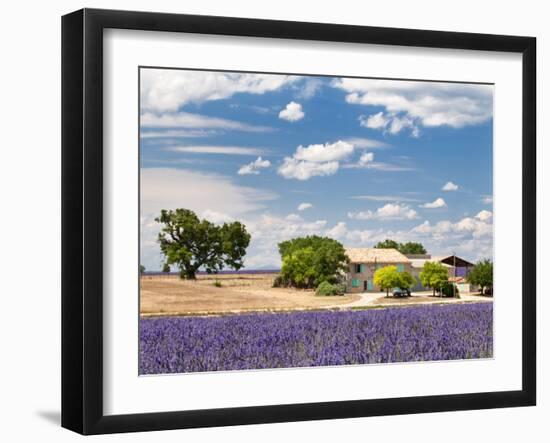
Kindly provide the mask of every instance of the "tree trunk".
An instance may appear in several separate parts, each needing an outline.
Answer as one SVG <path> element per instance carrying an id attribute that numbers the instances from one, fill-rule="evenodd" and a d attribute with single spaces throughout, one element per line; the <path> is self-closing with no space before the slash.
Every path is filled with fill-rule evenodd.
<path id="1" fill-rule="evenodd" d="M 436 290 L 434 286 L 433 288 L 433 294 L 434 298 L 436 294 Z"/>
<path id="2" fill-rule="evenodd" d="M 196 273 L 195 269 L 191 268 L 185 269 L 181 268 L 180 271 L 180 278 L 183 279 L 195 280 L 196 278 Z"/>

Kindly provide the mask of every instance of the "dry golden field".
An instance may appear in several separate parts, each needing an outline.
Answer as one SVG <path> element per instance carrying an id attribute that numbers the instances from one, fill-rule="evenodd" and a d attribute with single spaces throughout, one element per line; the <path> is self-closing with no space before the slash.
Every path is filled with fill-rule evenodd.
<path id="1" fill-rule="evenodd" d="M 240 274 L 236 275 L 199 275 L 196 281 L 182 280 L 177 276 L 142 276 L 140 280 L 140 312 L 142 316 L 161 315 L 178 315 L 211 314 L 238 312 L 248 312 L 270 310 L 284 310 L 324 308 L 348 304 L 359 299 L 359 295 L 351 294 L 327 297 L 317 296 L 310 290 L 299 290 L 287 288 L 273 288 L 272 284 L 276 274 Z M 215 285 L 216 281 L 220 283 L 221 287 Z"/>

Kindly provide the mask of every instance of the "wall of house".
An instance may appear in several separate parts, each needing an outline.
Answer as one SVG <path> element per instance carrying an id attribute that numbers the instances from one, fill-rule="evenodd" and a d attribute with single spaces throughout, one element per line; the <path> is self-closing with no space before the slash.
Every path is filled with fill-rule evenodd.
<path id="1" fill-rule="evenodd" d="M 349 271 L 347 274 L 346 282 L 347 286 L 347 291 L 351 293 L 372 292 L 377 292 L 381 291 L 379 286 L 374 285 L 374 272 L 379 268 L 391 265 L 401 267 L 402 270 L 407 272 L 412 273 L 412 267 L 410 263 L 402 262 L 404 263 L 377 263 L 376 265 L 373 263 L 351 263 Z M 356 265 L 361 265 L 361 272 L 356 272 Z M 358 286 L 354 285 L 354 279 Z"/>

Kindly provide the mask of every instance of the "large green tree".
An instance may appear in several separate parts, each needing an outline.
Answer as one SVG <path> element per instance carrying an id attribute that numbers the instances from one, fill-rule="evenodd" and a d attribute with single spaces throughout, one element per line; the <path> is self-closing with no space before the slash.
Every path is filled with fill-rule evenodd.
<path id="1" fill-rule="evenodd" d="M 174 264 L 179 267 L 181 278 L 194 279 L 199 268 L 204 268 L 209 273 L 216 273 L 226 266 L 236 270 L 240 269 L 243 265 L 243 260 L 251 238 L 244 225 L 239 222 L 225 223 L 221 226 L 204 219 L 200 220 L 193 211 L 186 209 L 177 209 L 175 210 L 162 210 L 160 216 L 154 220 L 163 225 L 158 236 L 161 250 L 165 257 L 167 265 Z"/>
<path id="2" fill-rule="evenodd" d="M 315 288 L 322 282 L 336 283 L 341 272 L 347 271 L 349 260 L 342 244 L 332 238 L 315 236 L 301 237 L 279 243 L 279 251 L 281 255 L 282 263 L 281 276 L 284 283 L 303 288 Z"/>
<path id="3" fill-rule="evenodd" d="M 480 286 L 481 292 L 483 294 L 485 288 L 492 288 L 493 284 L 493 262 L 487 259 L 486 260 L 482 260 L 475 264 L 475 265 L 470 271 L 467 276 L 467 280 L 472 284 Z"/>
<path id="4" fill-rule="evenodd" d="M 430 262 L 428 261 L 424 263 L 423 268 L 419 276 L 423 286 L 432 288 L 434 297 L 435 295 L 436 289 L 440 289 L 444 283 L 448 282 L 448 271 L 446 267 L 442 264 L 438 262 Z"/>

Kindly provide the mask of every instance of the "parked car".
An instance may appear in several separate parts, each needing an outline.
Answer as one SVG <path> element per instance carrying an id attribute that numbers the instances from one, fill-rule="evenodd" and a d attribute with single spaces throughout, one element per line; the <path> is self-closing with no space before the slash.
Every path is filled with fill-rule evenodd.
<path id="1" fill-rule="evenodd" d="M 395 288 L 393 291 L 393 296 L 396 297 L 410 297 L 411 295 L 411 293 L 409 289 L 407 288 Z"/>

